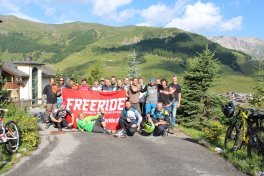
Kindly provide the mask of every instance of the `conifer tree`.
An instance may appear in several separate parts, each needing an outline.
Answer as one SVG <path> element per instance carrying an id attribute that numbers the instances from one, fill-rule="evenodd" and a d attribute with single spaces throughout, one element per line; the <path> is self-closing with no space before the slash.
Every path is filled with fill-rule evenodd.
<path id="1" fill-rule="evenodd" d="M 256 76 L 256 80 L 254 88 L 255 93 L 254 91 L 253 100 L 251 102 L 255 107 L 260 108 L 264 108 L 264 65 L 263 60 L 257 60 L 257 65 L 255 71 Z"/>
<path id="2" fill-rule="evenodd" d="M 183 97 L 184 117 L 180 120 L 183 124 L 190 127 L 199 128 L 206 125 L 210 112 L 210 108 L 212 108 L 212 95 L 208 91 L 211 87 L 215 85 L 216 81 L 220 74 L 219 73 L 220 69 L 219 64 L 213 53 L 207 48 L 201 52 L 203 53 L 198 53 L 198 55 L 193 59 L 189 61 L 188 65 L 187 70 L 184 75 L 183 82 Z"/>
<path id="3" fill-rule="evenodd" d="M 128 76 L 131 78 L 140 76 L 138 64 L 139 66 L 140 62 L 138 61 L 137 54 L 134 49 L 132 56 L 132 57 L 129 61 L 128 63 L 129 67 L 129 72 Z"/>
<path id="4" fill-rule="evenodd" d="M 91 86 L 96 79 L 97 81 L 100 80 L 101 76 L 102 78 L 103 72 L 103 68 L 101 63 L 97 58 L 96 64 L 91 69 L 90 77 L 88 78 L 88 82 Z"/>

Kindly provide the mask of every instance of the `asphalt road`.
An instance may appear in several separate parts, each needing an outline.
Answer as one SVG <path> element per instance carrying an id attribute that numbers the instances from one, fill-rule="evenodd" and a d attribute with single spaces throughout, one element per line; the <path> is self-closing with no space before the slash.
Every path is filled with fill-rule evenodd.
<path id="1" fill-rule="evenodd" d="M 238 171 L 229 163 L 221 157 L 196 143 L 186 136 L 181 133 L 177 133 L 173 136 L 161 137 L 152 137 L 154 136 L 145 137 L 138 135 L 121 139 L 117 139 L 112 136 L 100 134 L 91 134 L 75 132 L 67 132 L 63 134 L 55 134 L 50 131 L 54 128 L 47 131 L 42 131 L 42 142 L 38 150 L 33 153 L 30 157 L 23 158 L 13 169 L 4 175 L 9 176 L 85 176 L 157 176 L 227 176 L 244 175 Z"/>

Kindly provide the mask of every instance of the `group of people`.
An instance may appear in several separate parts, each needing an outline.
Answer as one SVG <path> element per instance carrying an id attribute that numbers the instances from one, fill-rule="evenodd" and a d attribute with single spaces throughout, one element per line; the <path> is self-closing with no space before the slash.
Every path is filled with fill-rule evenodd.
<path id="1" fill-rule="evenodd" d="M 67 89 L 101 91 L 116 91 L 125 90 L 127 98 L 125 105 L 118 122 L 120 129 L 115 134 L 116 137 L 126 137 L 126 135 L 134 135 L 136 131 L 144 131 L 148 133 L 154 133 L 158 135 L 164 135 L 167 128 L 169 133 L 173 134 L 176 121 L 177 108 L 179 108 L 181 103 L 181 87 L 177 82 L 177 76 L 172 76 L 172 82 L 169 84 L 167 79 L 151 78 L 146 85 L 143 77 L 129 79 L 128 77 L 121 79 L 117 79 L 114 75 L 109 79 L 102 78 L 98 81 L 94 81 L 93 85 L 89 86 L 86 79 L 81 79 L 81 85 L 77 85 L 74 79 L 72 77 L 67 85 L 63 77 L 60 78 L 58 84 L 55 83 L 55 79 L 51 79 L 49 84 L 44 87 L 43 92 L 43 101 L 46 102 L 46 110 L 45 114 L 46 124 L 46 128 L 49 128 L 50 124 L 54 123 L 56 127 L 60 130 L 63 128 L 71 128 L 73 124 L 74 115 L 71 111 L 66 109 L 66 103 L 61 100 L 61 91 L 63 88 Z M 86 117 L 82 112 L 79 112 L 77 120 L 77 126 L 80 131 L 97 132 L 111 134 L 111 131 L 106 128 L 104 117 L 104 111 L 95 116 Z M 66 120 L 67 115 L 72 118 L 71 123 Z M 152 129 L 150 130 L 144 130 L 146 129 Z"/>

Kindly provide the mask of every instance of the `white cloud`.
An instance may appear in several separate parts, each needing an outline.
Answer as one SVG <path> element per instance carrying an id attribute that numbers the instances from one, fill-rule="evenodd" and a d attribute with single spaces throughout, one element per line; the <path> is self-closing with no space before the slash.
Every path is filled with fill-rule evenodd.
<path id="1" fill-rule="evenodd" d="M 22 12 L 19 6 L 18 6 L 13 2 L 9 0 L 0 0 L 1 6 L 1 8 L 3 8 L 7 11 L 7 15 L 13 15 L 18 17 L 24 19 L 37 22 L 41 22 L 41 21 L 35 18 L 33 18 L 27 15 Z"/>
<path id="2" fill-rule="evenodd" d="M 93 6 L 92 9 L 93 14 L 97 15 L 98 16 L 104 17 L 105 16 L 111 15 L 116 12 L 118 8 L 129 4 L 133 1 L 131 0 L 91 0 Z"/>
<path id="3" fill-rule="evenodd" d="M 240 30 L 242 28 L 242 24 L 243 18 L 242 16 L 238 16 L 226 21 L 223 21 L 221 27 L 220 25 L 220 30 L 223 31 L 227 31 Z"/>
<path id="4" fill-rule="evenodd" d="M 144 19 L 143 22 L 142 22 L 136 25 L 143 26 L 163 26 L 170 22 L 172 20 L 183 11 L 187 3 L 191 1 L 189 0 L 177 0 L 173 6 L 169 6 L 162 3 L 159 3 L 152 5 L 149 7 L 141 11 L 141 17 Z"/>
<path id="5" fill-rule="evenodd" d="M 177 17 L 170 21 L 166 26 L 167 27 L 175 27 L 180 28 L 184 30 L 195 32 L 221 31 L 223 32 L 226 31 L 238 30 L 241 29 L 242 23 L 243 18 L 241 16 L 237 17 L 235 17 L 229 20 L 225 20 L 221 14 L 220 8 L 215 5 L 216 4 L 210 3 L 203 3 L 199 1 L 198 1 L 192 5 L 187 5 L 186 9 L 182 17 Z"/>

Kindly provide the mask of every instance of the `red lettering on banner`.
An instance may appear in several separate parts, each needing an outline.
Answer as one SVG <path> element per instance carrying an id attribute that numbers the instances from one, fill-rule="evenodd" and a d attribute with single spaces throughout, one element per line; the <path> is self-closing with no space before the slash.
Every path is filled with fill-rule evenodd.
<path id="1" fill-rule="evenodd" d="M 125 105 L 126 98 L 126 94 L 125 91 L 103 92 L 86 91 L 78 90 L 67 89 L 63 89 L 62 91 L 62 95 L 63 101 L 67 102 L 67 108 L 71 110 L 75 115 L 77 119 L 78 113 L 79 111 L 83 111 L 87 116 L 89 116 L 97 114 L 101 112 L 104 112 L 105 116 L 104 115 L 107 125 L 108 129 L 116 130 L 118 125 L 118 120 L 121 113 Z M 75 126 L 76 128 L 76 123 Z"/>

